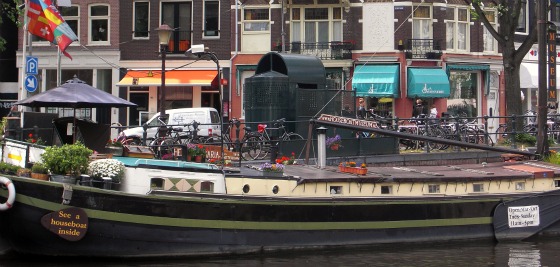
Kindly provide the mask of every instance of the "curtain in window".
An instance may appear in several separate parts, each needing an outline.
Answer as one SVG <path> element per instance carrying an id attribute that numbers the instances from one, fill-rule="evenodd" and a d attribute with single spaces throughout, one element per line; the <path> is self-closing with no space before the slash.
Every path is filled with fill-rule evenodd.
<path id="1" fill-rule="evenodd" d="M 446 23 L 446 49 L 451 50 L 449 49 L 454 49 L 454 42 L 455 32 L 454 23 L 448 23 L 450 22 Z"/>
<path id="2" fill-rule="evenodd" d="M 459 23 L 458 26 L 458 30 L 457 37 L 458 45 L 457 49 L 464 50 L 466 50 L 466 46 L 467 28 L 467 24 L 463 23 Z"/>
<path id="3" fill-rule="evenodd" d="M 291 22 L 292 26 L 292 36 L 291 40 L 294 42 L 301 42 L 301 22 Z"/>
<path id="4" fill-rule="evenodd" d="M 314 43 L 316 42 L 315 29 L 315 22 L 305 22 L 305 43 Z"/>

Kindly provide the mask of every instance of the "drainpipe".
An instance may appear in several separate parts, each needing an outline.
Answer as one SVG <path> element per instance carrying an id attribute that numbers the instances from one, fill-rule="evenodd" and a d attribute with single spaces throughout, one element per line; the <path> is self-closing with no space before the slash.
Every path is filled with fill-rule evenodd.
<path id="1" fill-rule="evenodd" d="M 239 52 L 238 43 L 238 27 L 239 29 L 238 20 L 238 14 L 239 10 L 238 1 L 240 0 L 235 0 L 235 49 L 234 54 L 230 59 L 230 67 L 229 76 L 230 86 L 228 94 L 229 92 L 228 118 L 231 118 L 232 100 L 232 92 L 231 83 L 233 76 L 233 69 L 234 67 L 233 62 L 237 56 Z M 239 86 L 240 84 L 238 80 L 236 79 L 235 85 L 236 87 L 236 91 L 239 90 Z M 237 69 L 235 67 L 235 73 L 237 73 Z M 223 117 L 222 115 L 222 119 L 223 121 Z"/>
<path id="2" fill-rule="evenodd" d="M 326 164 L 326 134 L 327 128 L 320 126 L 322 127 L 317 128 L 317 132 L 318 136 L 317 141 L 318 139 L 318 167 L 322 169 L 325 168 Z"/>

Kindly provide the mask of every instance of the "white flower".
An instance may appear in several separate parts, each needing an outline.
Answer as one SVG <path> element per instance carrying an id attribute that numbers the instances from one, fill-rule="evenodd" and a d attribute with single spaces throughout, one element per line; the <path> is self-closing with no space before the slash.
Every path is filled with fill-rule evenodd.
<path id="1" fill-rule="evenodd" d="M 88 170 L 88 174 L 93 177 L 98 178 L 108 177 L 112 178 L 114 182 L 119 182 L 123 175 L 124 175 L 125 165 L 121 162 L 117 160 L 113 159 L 100 159 L 89 163 Z"/>

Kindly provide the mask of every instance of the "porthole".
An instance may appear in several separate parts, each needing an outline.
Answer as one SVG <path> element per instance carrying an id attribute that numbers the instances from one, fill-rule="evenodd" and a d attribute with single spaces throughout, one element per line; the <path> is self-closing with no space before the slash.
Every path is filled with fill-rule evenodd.
<path id="1" fill-rule="evenodd" d="M 272 190 L 273 194 L 278 194 L 279 190 L 279 188 L 276 184 L 275 186 L 273 186 Z"/>
<path id="2" fill-rule="evenodd" d="M 247 184 L 246 183 L 243 187 L 243 191 L 244 193 L 248 193 L 250 190 L 250 186 Z"/>

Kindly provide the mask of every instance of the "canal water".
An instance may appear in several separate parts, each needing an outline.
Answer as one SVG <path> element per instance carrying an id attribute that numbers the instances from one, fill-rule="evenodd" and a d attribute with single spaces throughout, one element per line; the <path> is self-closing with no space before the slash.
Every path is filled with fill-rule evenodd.
<path id="1" fill-rule="evenodd" d="M 96 260 L 82 258 L 67 260 L 63 258 L 37 257 L 21 257 L 0 259 L 0 266 L 39 266 L 43 267 L 66 266 L 124 266 L 167 267 L 190 266 L 212 267 L 293 266 L 315 267 L 346 266 L 395 266 L 404 267 L 408 266 L 469 267 L 488 266 L 537 267 L 547 267 L 560 266 L 560 239 L 529 242 L 503 243 L 481 242 L 446 243 L 415 245 L 350 247 L 316 250 L 296 251 L 250 255 L 221 257 L 213 256 L 194 258 L 143 260 Z"/>

